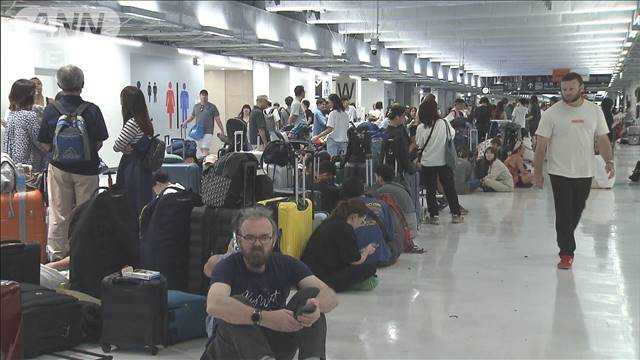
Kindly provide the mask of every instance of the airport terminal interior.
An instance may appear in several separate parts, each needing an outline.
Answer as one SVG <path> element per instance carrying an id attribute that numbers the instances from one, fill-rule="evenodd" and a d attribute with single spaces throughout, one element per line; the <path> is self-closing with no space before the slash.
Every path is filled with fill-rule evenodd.
<path id="1" fill-rule="evenodd" d="M 1 205 L 1 359 L 412 359 L 640 359 L 640 1 L 1 1 L 1 114 L 2 120 Z"/>

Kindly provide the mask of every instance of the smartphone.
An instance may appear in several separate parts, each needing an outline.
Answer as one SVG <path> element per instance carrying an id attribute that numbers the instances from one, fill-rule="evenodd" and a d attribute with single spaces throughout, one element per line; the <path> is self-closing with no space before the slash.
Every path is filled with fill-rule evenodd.
<path id="1" fill-rule="evenodd" d="M 314 305 L 304 305 L 296 310 L 294 314 L 294 318 L 296 318 L 301 315 L 315 312 L 316 308 L 316 306 Z"/>

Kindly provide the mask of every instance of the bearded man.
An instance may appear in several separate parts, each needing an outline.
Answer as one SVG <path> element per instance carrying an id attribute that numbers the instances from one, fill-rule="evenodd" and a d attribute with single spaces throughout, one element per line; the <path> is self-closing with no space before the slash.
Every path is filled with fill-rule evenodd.
<path id="1" fill-rule="evenodd" d="M 278 238 L 278 228 L 267 208 L 256 207 L 243 210 L 238 219 L 234 239 L 239 250 L 219 261 L 211 273 L 211 285 L 207 299 L 207 313 L 216 319 L 217 328 L 205 350 L 204 359 L 242 358 L 247 359 L 292 359 L 298 349 L 300 359 L 326 359 L 325 348 L 327 327 L 325 315 L 337 306 L 336 293 L 313 274 L 305 264 L 292 257 L 272 252 Z M 298 291 L 287 304 L 288 293 L 292 287 L 297 287 Z"/>

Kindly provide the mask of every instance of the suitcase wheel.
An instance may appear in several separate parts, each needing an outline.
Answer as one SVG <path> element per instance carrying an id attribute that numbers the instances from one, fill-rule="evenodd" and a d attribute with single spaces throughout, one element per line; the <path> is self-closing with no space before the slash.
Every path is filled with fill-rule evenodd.
<path id="1" fill-rule="evenodd" d="M 102 343 L 101 346 L 101 348 L 104 353 L 110 353 L 112 348 L 110 344 L 106 343 Z"/>
<path id="2" fill-rule="evenodd" d="M 145 350 L 151 352 L 149 353 L 153 356 L 157 355 L 159 350 L 157 346 L 153 345 L 149 345 L 151 346 L 145 346 Z"/>

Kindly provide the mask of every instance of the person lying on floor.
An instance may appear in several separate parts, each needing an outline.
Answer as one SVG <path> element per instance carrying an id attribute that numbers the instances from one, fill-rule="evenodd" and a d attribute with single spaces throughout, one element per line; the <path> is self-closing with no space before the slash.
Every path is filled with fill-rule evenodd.
<path id="1" fill-rule="evenodd" d="M 376 247 L 373 243 L 359 249 L 355 230 L 362 226 L 369 209 L 360 199 L 355 198 L 339 202 L 337 206 L 329 218 L 324 221 L 312 234 L 302 255 L 301 259 L 313 272 L 319 278 L 337 292 L 349 290 L 355 287 L 361 290 L 365 282 L 371 285 L 366 289 L 372 289 L 377 284 L 377 280 L 374 276 L 377 268 L 376 263 L 365 263 L 366 259 L 376 251 Z"/>
<path id="2" fill-rule="evenodd" d="M 485 160 L 489 166 L 488 174 L 483 178 L 481 180 L 481 186 L 485 192 L 513 192 L 513 179 L 507 167 L 498 159 L 494 148 L 490 147 L 485 150 Z"/>
<path id="3" fill-rule="evenodd" d="M 255 207 L 244 209 L 238 219 L 235 232 L 239 252 L 230 255 L 217 264 L 211 278 L 211 285 L 207 298 L 207 313 L 216 319 L 217 328 L 203 355 L 202 359 L 261 359 L 265 358 L 292 359 L 297 350 L 301 359 L 326 358 L 325 348 L 327 329 L 325 315 L 337 306 L 336 294 L 332 289 L 314 275 L 305 264 L 291 257 L 272 252 L 277 240 L 278 228 L 268 209 Z M 297 293 L 286 303 L 290 290 L 294 286 L 298 288 Z"/>

